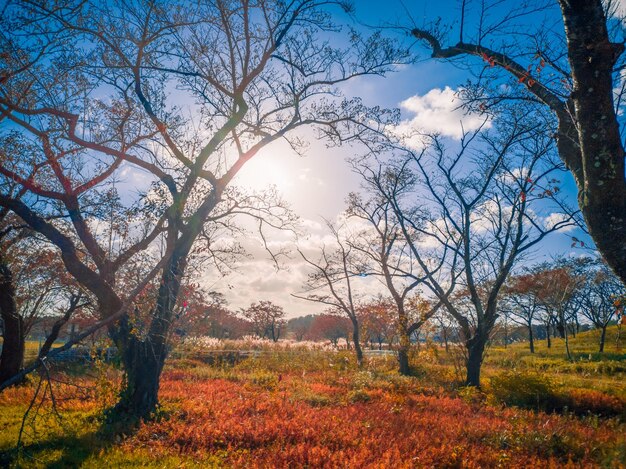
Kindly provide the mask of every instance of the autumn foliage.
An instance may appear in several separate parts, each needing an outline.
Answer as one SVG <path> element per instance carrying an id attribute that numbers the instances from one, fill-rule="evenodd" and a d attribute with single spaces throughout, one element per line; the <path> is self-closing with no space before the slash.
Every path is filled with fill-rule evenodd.
<path id="1" fill-rule="evenodd" d="M 357 371 L 346 354 L 314 353 L 284 357 L 276 352 L 260 360 L 249 360 L 233 367 L 207 365 L 200 360 L 187 358 L 172 361 L 164 374 L 160 392 L 161 416 L 109 447 L 104 445 L 94 457 L 98 464 L 107 460 L 109 451 L 117 451 L 129 458 L 142 457 L 143 464 L 150 465 L 176 458 L 177 463 L 198 463 L 229 467 L 529 467 L 619 467 L 625 450 L 622 437 L 623 425 L 617 419 L 598 420 L 581 418 L 573 414 L 556 414 L 505 406 L 475 394 L 443 388 L 434 374 L 420 378 L 401 376 L 378 365 L 365 371 Z M 97 386 L 89 388 L 89 378 L 80 379 L 80 387 L 60 385 L 56 395 L 62 413 L 86 413 L 83 427 L 93 431 L 93 416 L 97 416 L 107 392 L 102 393 L 102 382 L 116 382 L 110 375 Z M 569 394 L 572 404 L 602 408 L 624 406 L 622 401 L 605 393 L 579 390 Z M 10 390 L 0 395 L 0 405 L 5 409 L 26 405 L 33 388 Z M 36 444 L 26 445 L 26 451 L 34 451 L 47 441 L 41 437 Z M 89 396 L 79 389 L 93 389 Z"/>

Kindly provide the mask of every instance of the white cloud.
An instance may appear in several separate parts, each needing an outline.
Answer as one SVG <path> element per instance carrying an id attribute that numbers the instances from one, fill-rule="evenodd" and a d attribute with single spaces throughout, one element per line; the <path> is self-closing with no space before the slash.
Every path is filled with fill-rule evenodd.
<path id="1" fill-rule="evenodd" d="M 614 16 L 620 19 L 622 19 L 623 22 L 626 17 L 626 0 L 611 0 L 611 4 L 610 13 L 614 13 Z"/>
<path id="2" fill-rule="evenodd" d="M 569 217 L 565 214 L 556 212 L 551 214 L 544 219 L 544 225 L 545 229 L 551 229 L 557 224 L 566 221 Z M 572 231 L 577 228 L 574 224 L 563 227 L 558 231 L 563 232 L 568 232 Z"/>
<path id="3" fill-rule="evenodd" d="M 405 138 L 408 146 L 421 147 L 422 138 L 418 134 L 438 134 L 460 140 L 464 132 L 477 130 L 485 122 L 485 117 L 477 114 L 469 114 L 461 108 L 461 101 L 456 96 L 457 91 L 447 86 L 443 89 L 435 88 L 422 96 L 415 95 L 401 102 L 400 107 L 405 111 L 415 116 L 410 119 L 402 121 L 396 128 L 396 134 Z M 491 126 L 488 121 L 486 127 Z"/>

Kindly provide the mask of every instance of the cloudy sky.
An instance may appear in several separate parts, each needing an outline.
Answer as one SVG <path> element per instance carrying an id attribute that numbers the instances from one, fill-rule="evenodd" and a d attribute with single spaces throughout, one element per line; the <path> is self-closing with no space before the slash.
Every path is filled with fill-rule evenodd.
<path id="1" fill-rule="evenodd" d="M 332 241 L 322 219 L 336 220 L 344 209 L 346 196 L 359 187 L 359 180 L 345 160 L 357 150 L 351 148 L 329 149 L 321 142 L 310 139 L 310 145 L 304 157 L 295 155 L 283 142 L 267 148 L 245 167 L 237 177 L 237 183 L 249 188 L 260 189 L 274 184 L 296 214 L 301 217 L 303 231 L 308 233 L 298 239 L 299 246 L 311 253 L 320 246 Z M 481 117 L 464 115 L 455 99 L 456 90 L 466 79 L 465 72 L 454 65 L 427 59 L 428 52 L 416 45 L 413 50 L 424 59 L 413 65 L 399 67 L 397 71 L 384 78 L 362 78 L 352 81 L 346 89 L 346 94 L 361 97 L 366 104 L 400 108 L 402 112 L 401 130 L 418 129 L 429 132 L 437 132 L 451 139 L 458 139 L 461 134 L 461 123 L 466 131 L 476 128 L 482 121 Z M 224 293 L 233 309 L 247 306 L 253 301 L 270 300 L 284 307 L 289 317 L 321 312 L 322 306 L 294 298 L 291 294 L 301 291 L 308 271 L 296 251 L 289 258 L 284 258 L 281 269 L 277 270 L 264 251 L 260 240 L 252 236 L 243 241 L 252 256 L 240 264 L 237 270 L 224 277 L 206 271 L 203 282 L 207 289 L 214 289 Z M 356 15 L 362 23 L 371 24 L 393 23 L 399 24 L 406 18 L 401 2 L 392 0 L 385 2 L 387 17 L 379 16 L 379 1 L 356 0 Z M 444 22 L 454 20 L 458 15 L 458 2 L 451 0 L 433 2 L 404 2 L 418 4 L 411 14 L 415 23 L 442 16 Z M 582 254 L 570 248 L 572 234 L 582 238 L 578 231 L 552 235 L 533 257 L 537 260 L 561 253 L 573 255 Z M 294 248 L 296 240 L 291 233 L 279 233 L 272 237 L 274 247 Z M 370 293 L 383 290 L 375 279 L 360 279 L 363 291 Z M 574 196 L 573 183 L 568 174 L 562 185 Z"/>

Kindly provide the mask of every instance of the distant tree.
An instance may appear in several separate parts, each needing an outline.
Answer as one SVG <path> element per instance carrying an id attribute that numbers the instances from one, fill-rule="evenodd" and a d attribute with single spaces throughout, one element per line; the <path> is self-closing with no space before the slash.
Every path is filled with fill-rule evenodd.
<path id="1" fill-rule="evenodd" d="M 437 314 L 434 315 L 433 319 L 438 326 L 438 333 L 440 341 L 443 341 L 446 352 L 450 352 L 450 348 L 449 344 L 450 340 L 454 338 L 454 319 L 450 317 L 448 313 L 444 309 L 442 310 L 440 309 Z"/>
<path id="2" fill-rule="evenodd" d="M 615 318 L 618 310 L 619 300 L 626 292 L 622 283 L 613 273 L 607 265 L 600 261 L 592 261 L 587 264 L 584 274 L 581 296 L 581 314 L 591 322 L 594 327 L 601 330 L 599 346 L 599 353 L 604 352 L 606 334 L 606 330 L 611 321 Z"/>
<path id="3" fill-rule="evenodd" d="M 236 339 L 253 333 L 251 323 L 238 315 L 227 307 L 228 303 L 222 293 L 214 291 L 206 292 L 198 288 L 197 284 L 189 284 L 184 286 L 178 301 L 175 317 L 174 332 L 182 337 L 191 336 L 206 336 L 221 339 Z"/>
<path id="4" fill-rule="evenodd" d="M 349 343 L 351 326 L 350 320 L 341 314 L 337 312 L 334 315 L 331 311 L 323 314 L 317 315 L 314 318 L 309 331 L 310 337 L 316 340 L 325 339 L 329 340 L 335 346 L 337 346 L 339 339 L 345 339 L 347 343 Z"/>
<path id="5" fill-rule="evenodd" d="M 540 292 L 540 285 L 536 273 L 529 272 L 524 274 L 514 276 L 509 278 L 506 283 L 501 303 L 501 308 L 507 311 L 508 315 L 514 322 L 525 326 L 528 332 L 530 353 L 535 353 L 533 328 L 534 322 L 538 317 L 541 306 L 539 298 Z"/>
<path id="6" fill-rule="evenodd" d="M 397 314 L 394 301 L 390 298 L 381 296 L 363 304 L 359 308 L 359 314 L 363 331 L 363 335 L 369 339 L 370 343 L 376 342 L 380 351 L 384 342 L 392 350 L 392 345 L 397 338 L 398 329 L 397 324 Z"/>
<path id="7" fill-rule="evenodd" d="M 544 322 L 553 324 L 560 337 L 564 339 L 567 357 L 571 360 L 571 351 L 569 347 L 569 340 L 568 323 L 572 321 L 580 308 L 580 294 L 585 295 L 581 290 L 584 279 L 580 272 L 576 272 L 576 267 L 580 267 L 579 261 L 558 259 L 553 263 L 545 264 L 537 274 L 537 280 L 539 288 L 539 300 L 546 316 Z"/>
<path id="8" fill-rule="evenodd" d="M 310 328 L 315 316 L 311 315 L 306 315 L 288 320 L 287 326 L 288 330 L 292 333 L 296 341 L 301 341 L 305 339 L 309 333 Z"/>
<path id="9" fill-rule="evenodd" d="M 251 322 L 254 332 L 260 337 L 268 337 L 276 343 L 286 328 L 285 312 L 281 306 L 275 304 L 270 301 L 261 301 L 257 303 L 253 303 L 247 308 L 241 310 L 241 315 Z"/>
<path id="10" fill-rule="evenodd" d="M 327 221 L 327 226 L 333 237 L 333 247 L 322 246 L 319 251 L 319 258 L 314 260 L 312 256 L 307 256 L 303 251 L 299 249 L 300 256 L 312 270 L 308 275 L 304 293 L 292 295 L 296 297 L 328 306 L 336 313 L 340 313 L 346 316 L 352 325 L 352 335 L 358 366 L 363 366 L 363 354 L 361 344 L 360 320 L 358 314 L 358 299 L 354 286 L 355 278 L 361 275 L 360 266 L 353 247 L 333 224 Z"/>

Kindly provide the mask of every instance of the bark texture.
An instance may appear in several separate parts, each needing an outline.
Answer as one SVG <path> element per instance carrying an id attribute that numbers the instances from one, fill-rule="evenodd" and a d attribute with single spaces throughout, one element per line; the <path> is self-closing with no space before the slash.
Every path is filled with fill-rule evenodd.
<path id="1" fill-rule="evenodd" d="M 11 270 L 4 260 L 0 258 L 0 316 L 3 322 L 3 337 L 2 352 L 0 355 L 0 384 L 19 373 L 23 365 L 25 347 L 24 326 L 22 317 L 18 314 L 15 296 L 15 287 Z"/>

